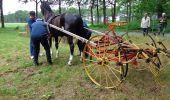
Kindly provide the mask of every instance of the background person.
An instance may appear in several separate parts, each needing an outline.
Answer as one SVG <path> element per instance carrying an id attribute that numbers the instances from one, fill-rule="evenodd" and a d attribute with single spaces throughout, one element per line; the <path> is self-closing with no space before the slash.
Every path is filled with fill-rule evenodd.
<path id="1" fill-rule="evenodd" d="M 162 16 L 158 19 L 159 23 L 158 21 L 159 25 L 157 26 L 159 26 L 159 30 L 158 34 L 159 36 L 161 32 L 163 35 L 164 36 L 167 25 L 167 18 L 165 13 L 162 13 Z"/>
<path id="2" fill-rule="evenodd" d="M 31 36 L 31 40 L 33 44 L 34 52 L 34 65 L 39 65 L 38 61 L 38 57 L 40 49 L 40 42 L 44 48 L 46 52 L 46 55 L 48 64 L 52 64 L 51 56 L 50 51 L 50 47 L 48 43 L 48 32 L 49 34 L 47 27 L 47 26 L 43 21 L 42 19 L 37 19 L 36 22 L 35 22 L 31 25 L 32 27 Z"/>
<path id="3" fill-rule="evenodd" d="M 35 22 L 36 18 L 35 13 L 34 11 L 30 11 L 29 14 L 30 16 L 27 21 L 29 27 L 29 31 L 31 35 L 32 26 L 31 28 L 31 25 Z M 33 51 L 34 53 L 33 44 L 30 37 L 30 58 L 33 59 L 34 58 L 33 54 L 34 56 Z"/>
<path id="4" fill-rule="evenodd" d="M 144 16 L 141 21 L 141 27 L 143 30 L 143 34 L 144 36 L 148 34 L 148 30 L 150 26 L 150 18 L 146 12 L 144 15 Z"/>

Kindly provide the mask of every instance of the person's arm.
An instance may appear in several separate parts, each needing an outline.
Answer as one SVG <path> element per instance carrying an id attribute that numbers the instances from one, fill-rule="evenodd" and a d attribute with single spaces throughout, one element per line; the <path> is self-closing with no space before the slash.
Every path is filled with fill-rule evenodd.
<path id="1" fill-rule="evenodd" d="M 148 29 L 150 26 L 150 17 L 148 17 Z"/>
<path id="2" fill-rule="evenodd" d="M 143 19 L 142 17 L 141 23 L 140 27 L 141 26 L 142 29 L 143 23 Z"/>
<path id="3" fill-rule="evenodd" d="M 31 22 L 29 18 L 27 21 L 29 27 L 30 33 L 32 28 L 31 26 Z"/>
<path id="4" fill-rule="evenodd" d="M 44 22 L 47 32 L 48 38 L 52 37 L 51 36 L 49 28 L 49 25 L 45 23 Z"/>
<path id="5" fill-rule="evenodd" d="M 164 17 L 163 19 L 166 24 L 167 22 L 167 17 Z"/>

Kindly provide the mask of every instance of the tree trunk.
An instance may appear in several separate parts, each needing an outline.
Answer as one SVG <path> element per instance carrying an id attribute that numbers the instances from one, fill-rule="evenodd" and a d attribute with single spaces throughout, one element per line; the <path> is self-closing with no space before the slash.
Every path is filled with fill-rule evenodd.
<path id="1" fill-rule="evenodd" d="M 97 24 L 99 24 L 99 11 L 98 4 L 98 0 L 97 1 Z"/>
<path id="2" fill-rule="evenodd" d="M 81 16 L 80 4 L 80 0 L 78 3 L 79 15 Z"/>
<path id="3" fill-rule="evenodd" d="M 0 0 L 0 9 L 1 21 L 1 27 L 4 28 L 5 27 L 4 22 L 3 7 L 3 0 Z"/>
<path id="4" fill-rule="evenodd" d="M 93 6 L 91 6 L 91 24 L 93 25 L 94 24 L 93 19 Z"/>
<path id="5" fill-rule="evenodd" d="M 129 15 L 129 10 L 128 3 L 126 4 L 127 6 L 127 12 L 126 10 L 127 18 L 126 17 L 127 23 L 128 21 L 129 17 L 128 19 Z"/>
<path id="6" fill-rule="evenodd" d="M 61 0 L 59 0 L 59 14 L 61 14 Z"/>
<path id="7" fill-rule="evenodd" d="M 36 0 L 36 16 L 38 19 L 38 0 Z"/>
<path id="8" fill-rule="evenodd" d="M 162 5 L 163 4 L 158 3 L 157 8 L 158 17 L 162 16 L 162 12 L 164 11 Z"/>
<path id="9" fill-rule="evenodd" d="M 132 8 L 131 1 L 129 1 L 129 23 L 131 20 L 131 16 Z"/>
<path id="10" fill-rule="evenodd" d="M 112 18 L 112 22 L 114 22 L 114 7 L 112 5 L 111 10 Z"/>
<path id="11" fill-rule="evenodd" d="M 116 0 L 114 2 L 114 11 L 113 15 L 115 16 L 113 16 L 114 20 L 113 20 L 115 23 L 116 19 Z"/>
<path id="12" fill-rule="evenodd" d="M 103 23 L 106 24 L 106 7 L 105 2 L 106 4 L 105 0 L 103 0 Z"/>

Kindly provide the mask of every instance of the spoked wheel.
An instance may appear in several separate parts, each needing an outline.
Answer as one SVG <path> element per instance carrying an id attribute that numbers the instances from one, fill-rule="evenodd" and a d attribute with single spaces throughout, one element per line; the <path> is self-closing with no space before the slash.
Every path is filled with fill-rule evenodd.
<path id="1" fill-rule="evenodd" d="M 158 69 L 162 70 L 166 68 L 166 66 L 170 66 L 168 65 L 169 63 L 169 57 L 166 55 L 170 54 L 167 49 L 163 43 L 159 41 L 159 42 L 156 43 L 159 45 L 157 45 L 160 49 L 159 54 L 158 52 L 158 56 L 160 63 L 160 68 Z"/>
<path id="2" fill-rule="evenodd" d="M 154 76 L 154 77 L 158 77 L 160 74 L 160 62 L 158 58 L 159 57 L 153 57 L 155 58 L 151 59 L 150 63 L 149 68 L 151 72 Z"/>
<path id="3" fill-rule="evenodd" d="M 96 85 L 107 88 L 114 88 L 118 86 L 122 81 L 123 80 L 127 73 L 128 64 L 123 64 L 122 62 L 126 60 L 125 55 L 126 54 L 123 54 L 118 50 L 119 46 L 118 47 L 117 42 L 109 40 L 110 39 L 103 38 L 103 36 L 94 36 L 96 37 L 92 37 L 86 45 L 84 49 L 84 53 L 88 54 L 91 57 L 87 58 L 84 54 L 83 61 L 83 66 L 88 76 Z M 98 45 L 94 47 L 95 46 L 90 45 L 90 40 Z"/>
<path id="4" fill-rule="evenodd" d="M 155 66 L 155 68 L 154 70 L 157 71 L 157 74 L 159 70 L 163 67 L 162 64 L 162 60 L 161 59 L 163 57 L 160 50 L 161 50 L 158 46 L 158 45 L 153 38 L 149 35 L 147 36 L 149 37 L 151 41 L 149 45 L 151 48 L 152 46 L 153 51 L 153 55 L 154 55 L 152 58 L 151 67 L 153 64 L 154 67 L 152 67 L 152 70 Z M 160 57 L 161 57 L 161 58 L 160 58 Z"/>
<path id="5" fill-rule="evenodd" d="M 153 38 L 149 35 L 148 36 L 149 40 L 150 38 L 150 44 L 146 44 L 153 49 L 150 50 L 152 50 L 152 54 L 150 54 L 152 56 L 149 56 L 149 54 L 147 55 L 150 57 L 149 68 L 151 72 L 155 78 L 155 81 L 159 80 L 157 79 L 160 74 L 161 62 L 159 55 L 159 52 L 157 50 L 158 46 L 157 48 L 157 44 Z"/>

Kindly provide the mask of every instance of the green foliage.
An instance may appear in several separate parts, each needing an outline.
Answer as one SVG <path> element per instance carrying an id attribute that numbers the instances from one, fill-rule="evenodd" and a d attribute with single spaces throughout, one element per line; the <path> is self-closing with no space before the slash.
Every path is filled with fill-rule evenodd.
<path id="1" fill-rule="evenodd" d="M 139 30 L 140 28 L 140 22 L 141 24 L 140 20 L 134 20 L 136 21 L 132 21 L 128 23 L 128 30 Z"/>
<path id="2" fill-rule="evenodd" d="M 14 12 L 16 13 L 11 13 L 7 15 L 5 15 L 5 22 L 14 22 L 12 23 L 17 22 L 26 22 L 26 18 L 30 17 L 29 16 L 29 12 L 27 11 L 17 10 L 19 11 Z"/>
<path id="3" fill-rule="evenodd" d="M 13 96 L 17 94 L 17 89 L 13 87 L 7 87 L 9 86 L 3 87 L 0 86 L 0 96 L 3 95 L 7 95 L 5 96 L 9 95 Z"/>
<path id="4" fill-rule="evenodd" d="M 170 32 L 170 20 L 168 20 L 167 30 L 165 31 Z"/>
<path id="5" fill-rule="evenodd" d="M 47 93 L 43 95 L 43 98 L 46 100 L 50 100 L 52 98 L 53 94 L 52 92 L 47 92 Z"/>
<path id="6" fill-rule="evenodd" d="M 90 25 L 91 28 L 100 28 L 98 29 L 103 28 L 107 28 L 107 25 L 101 24 L 93 24 L 95 25 Z"/>

